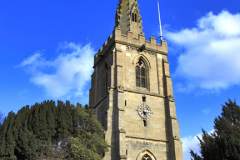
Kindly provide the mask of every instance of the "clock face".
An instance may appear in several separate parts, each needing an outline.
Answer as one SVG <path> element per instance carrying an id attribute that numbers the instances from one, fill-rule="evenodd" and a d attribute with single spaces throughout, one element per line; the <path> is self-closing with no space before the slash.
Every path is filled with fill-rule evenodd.
<path id="1" fill-rule="evenodd" d="M 149 118 L 151 115 L 152 114 L 151 109 L 148 105 L 144 104 L 143 104 L 139 106 L 138 107 L 138 112 L 139 116 L 141 116 L 143 118 Z"/>

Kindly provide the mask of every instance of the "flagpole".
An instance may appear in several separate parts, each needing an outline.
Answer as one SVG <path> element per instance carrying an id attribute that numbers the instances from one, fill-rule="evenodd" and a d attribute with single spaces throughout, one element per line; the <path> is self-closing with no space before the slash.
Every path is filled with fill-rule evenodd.
<path id="1" fill-rule="evenodd" d="M 160 31 L 160 35 L 162 41 L 163 40 L 162 31 L 161 23 L 160 12 L 159 1 L 157 1 L 158 5 L 158 9 L 159 17 Z"/>

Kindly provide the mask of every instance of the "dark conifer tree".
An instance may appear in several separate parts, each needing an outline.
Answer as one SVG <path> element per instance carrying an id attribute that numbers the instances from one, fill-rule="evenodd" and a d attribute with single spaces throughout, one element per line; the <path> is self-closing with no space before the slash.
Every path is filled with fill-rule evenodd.
<path id="1" fill-rule="evenodd" d="M 56 134 L 55 124 L 56 122 L 55 123 L 56 113 L 56 108 L 55 103 L 54 101 L 50 101 L 50 103 L 48 100 L 47 105 L 46 119 L 47 127 L 47 131 L 51 138 Z"/>
<path id="2" fill-rule="evenodd" d="M 39 137 L 37 137 L 41 140 L 46 141 L 48 139 L 47 128 L 46 116 L 46 112 L 47 108 L 46 101 L 45 101 L 41 103 L 39 110 L 39 122 L 38 131 L 39 129 L 38 133 Z"/>
<path id="3" fill-rule="evenodd" d="M 6 142 L 5 137 L 7 130 L 8 122 L 6 117 L 4 121 L 6 123 L 3 123 L 1 128 L 0 131 L 0 158 L 3 157 L 7 156 L 6 155 Z"/>
<path id="4" fill-rule="evenodd" d="M 22 130 L 20 131 L 19 140 L 17 146 L 18 144 L 18 153 L 16 153 L 17 159 L 32 160 L 33 158 L 34 160 L 37 155 L 36 149 L 37 151 L 36 145 L 36 141 L 35 136 L 32 132 L 28 130 L 27 124 L 27 120 L 25 120 Z"/>
<path id="5" fill-rule="evenodd" d="M 68 130 L 67 121 L 66 112 L 64 103 L 62 101 L 58 101 L 57 109 L 57 113 L 56 122 L 57 122 L 56 129 L 58 134 L 57 136 L 59 142 L 60 140 L 68 135 L 68 131 L 67 128 Z"/>
<path id="6" fill-rule="evenodd" d="M 11 112 L 8 115 L 7 122 L 8 120 L 7 132 L 6 130 L 5 137 L 5 151 L 4 155 L 8 155 L 6 156 L 9 157 L 11 159 L 16 159 L 16 157 L 14 153 L 15 147 L 15 143 L 16 145 L 13 135 L 13 126 L 15 117 L 15 113 Z"/>
<path id="7" fill-rule="evenodd" d="M 12 135 L 14 138 L 15 144 L 14 151 L 15 155 L 16 155 L 20 154 L 21 150 L 20 146 L 21 142 L 20 142 L 22 130 L 23 117 L 24 119 L 26 115 L 24 112 L 25 108 L 24 106 L 21 110 L 19 110 L 15 117 L 13 126 L 12 127 Z"/>
<path id="8" fill-rule="evenodd" d="M 0 159 L 22 159 L 26 160 L 39 159 L 77 159 L 73 153 L 70 141 L 71 138 L 77 137 L 86 138 L 79 141 L 88 142 L 88 138 L 92 139 L 97 138 L 98 142 L 92 141 L 94 143 L 86 150 L 89 154 L 93 148 L 93 153 L 96 153 L 101 156 L 105 150 L 106 152 L 106 143 L 103 137 L 103 131 L 100 124 L 92 114 L 92 112 L 87 105 L 85 109 L 78 103 L 78 107 L 72 106 L 68 100 L 65 104 L 59 100 L 57 106 L 56 106 L 54 101 L 45 101 L 40 104 L 37 103 L 30 108 L 27 106 L 19 110 L 17 114 L 10 112 L 3 122 L 0 128 Z M 86 134 L 91 134 L 95 137 L 86 137 Z M 84 127 L 83 133 L 78 131 L 82 127 Z M 80 110 L 75 108 L 81 108 Z M 82 136 L 79 136 L 80 132 Z M 95 159 L 93 157 L 89 159 Z"/>
<path id="9" fill-rule="evenodd" d="M 39 127 L 40 129 L 39 114 L 40 105 L 37 103 L 31 107 L 32 113 L 32 115 L 30 121 L 29 121 L 31 129 L 33 132 L 34 133 L 38 133 L 40 132 Z M 35 138 L 39 138 L 39 134 L 38 136 Z"/>
<path id="10" fill-rule="evenodd" d="M 70 101 L 66 101 L 66 111 L 65 109 L 66 114 L 65 112 L 66 117 L 66 121 L 68 129 L 66 129 L 70 132 L 67 134 L 72 134 L 73 130 L 73 126 L 72 115 L 72 110 L 74 107 L 74 106 L 70 104 Z"/>

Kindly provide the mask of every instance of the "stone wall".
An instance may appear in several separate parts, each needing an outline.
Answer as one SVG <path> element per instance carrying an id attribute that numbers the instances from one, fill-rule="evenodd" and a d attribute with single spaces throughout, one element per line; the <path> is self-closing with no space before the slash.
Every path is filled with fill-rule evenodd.
<path id="1" fill-rule="evenodd" d="M 161 45 L 156 43 L 156 38 L 150 38 L 150 41 L 146 41 L 144 36 L 139 34 L 138 37 L 134 37 L 132 32 L 127 32 L 127 35 L 122 35 L 120 29 L 116 28 L 113 33 L 103 45 L 94 58 L 94 72 L 92 76 L 92 87 L 90 91 L 90 107 L 94 109 L 96 115 L 106 131 L 105 138 L 111 146 L 109 151 L 105 156 L 104 160 L 111 160 L 126 159 L 131 160 L 140 159 L 143 154 L 148 154 L 152 159 L 173 160 L 182 160 L 182 145 L 181 143 L 175 105 L 172 88 L 172 82 L 169 70 L 169 63 L 167 59 L 168 52 L 167 47 L 167 42 L 163 40 Z M 146 88 L 140 87 L 136 87 L 136 75 L 135 67 L 140 57 L 146 65 L 147 83 Z M 145 104 L 150 107 L 152 112 L 151 116 L 147 118 L 143 118 L 139 115 L 138 108 L 141 104 Z M 105 84 L 107 79 L 107 87 Z M 145 101 L 142 100 L 145 96 Z"/>

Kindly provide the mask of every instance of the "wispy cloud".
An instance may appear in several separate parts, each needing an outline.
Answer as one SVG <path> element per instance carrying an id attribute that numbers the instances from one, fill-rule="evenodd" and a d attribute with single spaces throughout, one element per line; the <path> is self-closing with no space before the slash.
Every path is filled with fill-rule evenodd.
<path id="1" fill-rule="evenodd" d="M 30 91 L 26 89 L 22 90 L 17 94 L 20 98 L 21 96 L 21 99 L 27 99 L 27 98 L 26 94 Z"/>
<path id="2" fill-rule="evenodd" d="M 205 114 L 209 114 L 210 113 L 210 109 L 208 108 L 206 109 L 204 109 L 203 112 Z"/>
<path id="3" fill-rule="evenodd" d="M 35 53 L 35 54 L 22 61 L 19 66 L 23 67 L 24 66 L 30 65 L 37 61 L 42 55 L 38 52 Z"/>
<path id="4" fill-rule="evenodd" d="M 31 74 L 30 81 L 35 84 L 39 86 L 43 87 L 47 95 L 51 98 L 55 99 L 63 97 L 67 97 L 68 99 L 73 96 L 82 97 L 88 97 L 88 90 L 85 88 L 87 83 L 91 80 L 92 69 L 93 63 L 93 57 L 95 52 L 91 45 L 89 44 L 85 46 L 81 46 L 80 44 L 70 43 L 61 43 L 56 52 L 59 52 L 59 56 L 52 60 L 46 60 L 40 52 L 37 52 L 31 56 L 22 61 L 19 66 L 24 68 L 28 72 Z"/>
<path id="5" fill-rule="evenodd" d="M 240 56 L 239 52 L 240 48 L 240 14 L 232 14 L 227 11 L 223 11 L 217 15 L 214 15 L 211 11 L 205 16 L 198 20 L 197 26 L 194 28 L 186 28 L 176 32 L 168 31 L 165 34 L 168 41 L 175 45 L 179 54 L 178 61 L 178 65 L 174 74 L 174 76 L 180 78 L 184 80 L 181 84 L 178 84 L 180 92 L 190 92 L 197 88 L 212 92 L 220 91 L 221 89 L 225 89 L 233 85 L 240 85 Z M 179 48 L 183 48 L 180 51 Z"/>

